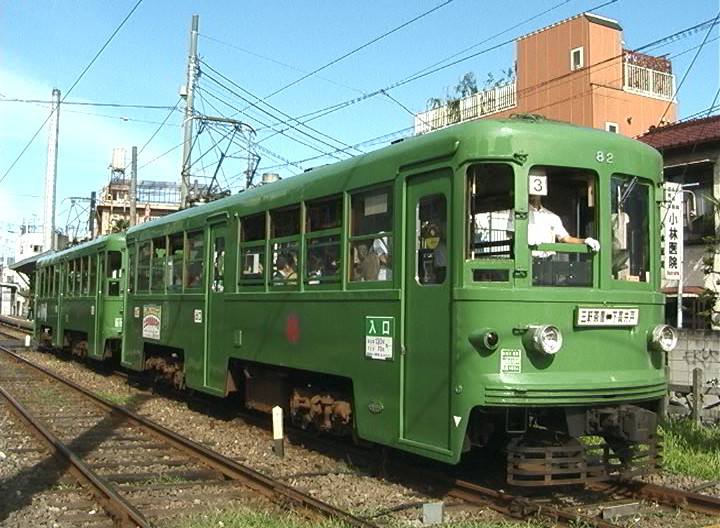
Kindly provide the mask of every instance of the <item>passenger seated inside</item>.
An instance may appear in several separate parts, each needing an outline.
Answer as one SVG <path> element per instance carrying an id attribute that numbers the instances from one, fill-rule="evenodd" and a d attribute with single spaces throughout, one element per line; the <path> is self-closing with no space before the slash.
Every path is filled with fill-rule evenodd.
<path id="1" fill-rule="evenodd" d="M 353 271 L 353 280 L 360 281 L 387 281 L 392 280 L 392 242 L 390 237 L 385 236 L 374 239 L 370 242 L 355 245 L 353 260 L 354 264 Z"/>
<path id="2" fill-rule="evenodd" d="M 295 260 L 292 254 L 279 254 L 275 262 L 275 268 L 276 270 L 273 276 L 273 281 L 278 282 L 284 282 L 288 284 L 296 283 L 297 277 Z"/>

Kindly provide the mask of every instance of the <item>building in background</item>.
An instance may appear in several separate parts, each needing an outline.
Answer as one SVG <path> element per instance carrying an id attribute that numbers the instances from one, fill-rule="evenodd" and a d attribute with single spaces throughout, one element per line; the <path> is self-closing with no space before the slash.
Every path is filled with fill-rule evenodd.
<path id="1" fill-rule="evenodd" d="M 125 178 L 114 178 L 108 185 L 104 186 L 96 205 L 96 219 L 93 236 L 101 236 L 112 232 L 119 226 L 128 226 L 130 219 L 130 180 Z M 180 184 L 173 182 L 145 180 L 138 182 L 136 192 L 137 224 L 158 218 L 179 210 L 180 206 Z"/>
<path id="2" fill-rule="evenodd" d="M 683 308 L 683 327 L 700 329 L 720 326 L 720 313 L 712 319 L 705 314 L 713 307 L 708 305 L 706 293 L 720 293 L 720 256 L 708 250 L 708 239 L 715 238 L 720 231 L 720 212 L 714 205 L 720 198 L 720 116 L 714 116 L 651 129 L 638 139 L 658 149 L 663 155 L 665 181 L 683 184 L 684 234 L 683 278 L 682 298 Z M 666 309 L 668 324 L 677 324 L 676 316 L 678 293 L 677 281 L 662 284 L 668 298 Z M 720 306 L 715 306 L 716 313 Z"/>
<path id="3" fill-rule="evenodd" d="M 26 317 L 30 306 L 30 283 L 27 277 L 13 270 L 16 263 L 43 253 L 43 239 L 44 235 L 42 226 L 38 224 L 25 223 L 18 228 L 9 228 L 0 239 L 0 314 Z"/>
<path id="4" fill-rule="evenodd" d="M 452 103 L 416 115 L 414 122 L 415 134 L 421 134 L 457 123 L 486 117 L 504 118 L 514 113 L 536 113 L 552 119 L 636 137 L 661 122 L 674 122 L 676 118 L 675 81 L 670 61 L 662 57 L 655 57 L 623 49 L 623 29 L 617 21 L 589 13 L 584 13 L 516 39 L 516 79 L 507 84 L 476 93 Z"/>

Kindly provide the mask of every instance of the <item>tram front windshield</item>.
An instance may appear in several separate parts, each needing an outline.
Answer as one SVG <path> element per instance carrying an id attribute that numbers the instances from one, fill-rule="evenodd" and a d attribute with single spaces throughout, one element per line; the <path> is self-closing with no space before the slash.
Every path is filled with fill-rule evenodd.
<path id="1" fill-rule="evenodd" d="M 536 286 L 587 287 L 593 283 L 593 256 L 583 242 L 587 237 L 597 238 L 596 211 L 597 191 L 597 174 L 588 170 L 568 167 L 534 166 L 528 170 L 528 205 L 527 224 L 527 239 L 531 260 L 532 285 Z M 468 259 L 515 259 L 515 225 L 517 217 L 514 210 L 516 202 L 513 169 L 506 164 L 481 164 L 471 166 L 468 171 L 468 201 L 470 216 L 468 248 Z M 496 280 L 497 272 L 474 273 L 474 280 L 488 282 Z"/>

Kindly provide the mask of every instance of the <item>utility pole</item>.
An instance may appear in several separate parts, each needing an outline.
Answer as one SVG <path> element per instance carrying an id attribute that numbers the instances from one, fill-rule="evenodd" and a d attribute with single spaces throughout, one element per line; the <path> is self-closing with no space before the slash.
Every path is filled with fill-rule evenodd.
<path id="1" fill-rule="evenodd" d="M 130 195 L 130 219 L 129 224 L 131 228 L 136 225 L 137 218 L 136 203 L 137 170 L 137 147 L 133 145 L 131 153 L 131 164 Z"/>
<path id="2" fill-rule="evenodd" d="M 184 129 L 184 138 L 183 161 L 181 176 L 181 209 L 188 207 L 188 200 L 190 176 L 191 154 L 191 147 L 193 126 L 192 122 L 194 86 L 197 73 L 197 45 L 198 23 L 199 16 L 195 13 L 192 17 L 190 36 L 190 44 L 188 60 L 187 81 L 184 94 L 186 99 Z"/>
<path id="3" fill-rule="evenodd" d="M 45 184 L 43 238 L 43 251 L 56 250 L 55 223 L 56 187 L 57 173 L 57 157 L 59 126 L 59 116 L 60 90 L 55 88 L 52 92 L 52 102 L 48 144 Z"/>

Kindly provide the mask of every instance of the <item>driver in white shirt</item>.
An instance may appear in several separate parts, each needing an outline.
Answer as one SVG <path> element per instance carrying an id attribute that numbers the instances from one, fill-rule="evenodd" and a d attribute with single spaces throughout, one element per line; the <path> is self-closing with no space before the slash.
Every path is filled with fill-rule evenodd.
<path id="1" fill-rule="evenodd" d="M 600 242 L 591 237 L 579 238 L 571 236 L 564 227 L 559 216 L 542 206 L 541 197 L 547 193 L 547 177 L 542 169 L 534 168 L 530 171 L 529 217 L 528 230 L 528 244 L 534 246 L 545 243 L 561 243 L 586 244 L 591 251 L 596 252 L 600 250 Z M 533 251 L 533 256 L 540 257 L 549 257 L 555 252 Z"/>

